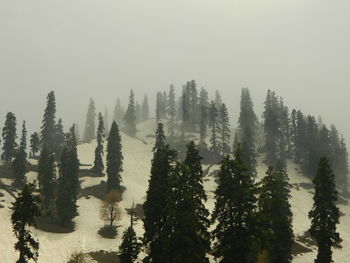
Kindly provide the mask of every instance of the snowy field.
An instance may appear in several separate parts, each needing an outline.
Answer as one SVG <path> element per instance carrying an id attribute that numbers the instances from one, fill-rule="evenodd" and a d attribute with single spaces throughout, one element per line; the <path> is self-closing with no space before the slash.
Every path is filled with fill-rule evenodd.
<path id="1" fill-rule="evenodd" d="M 65 234 L 54 234 L 32 229 L 34 236 L 39 239 L 40 244 L 39 259 L 38 263 L 64 263 L 73 251 L 78 250 L 86 252 L 103 250 L 110 251 L 117 251 L 121 241 L 122 232 L 129 226 L 130 219 L 125 210 L 134 204 L 143 203 L 148 184 L 154 139 L 150 137 L 155 131 L 155 121 L 151 120 L 138 125 L 138 139 L 132 138 L 122 133 L 122 140 L 124 160 L 123 184 L 126 188 L 122 200 L 119 205 L 123 212 L 122 217 L 118 224 L 118 235 L 116 239 L 107 239 L 100 237 L 97 232 L 104 223 L 100 217 L 100 208 L 103 202 L 93 197 L 88 198 L 83 197 L 78 200 L 79 214 L 74 220 L 77 227 L 73 233 Z M 312 205 L 312 191 L 303 186 L 312 184 L 310 180 L 299 174 L 297 166 L 289 161 L 288 166 L 288 172 L 291 184 L 293 184 L 291 204 L 294 217 L 293 221 L 295 236 L 302 235 L 309 227 L 308 212 Z M 0 190 L 5 195 L 0 198 L 0 204 L 5 207 L 0 209 L 0 263 L 12 263 L 16 261 L 17 255 L 13 248 L 15 241 L 10 222 L 10 216 L 11 212 L 9 208 L 14 199 L 5 190 Z M 349 206 L 339 205 L 343 214 L 339 228 L 343 242 L 343 249 L 334 251 L 334 262 L 339 263 L 348 263 L 350 255 L 350 221 Z M 83 144 L 78 146 L 79 159 L 82 164 L 93 164 L 96 141 L 89 144 Z M 214 205 L 213 192 L 216 187 L 213 177 L 209 174 L 205 180 L 205 187 L 208 197 L 207 207 L 212 211 Z M 315 257 L 315 247 L 312 253 L 303 254 L 293 259 L 293 263 L 302 263 L 313 262 Z M 101 178 L 82 177 L 82 188 L 98 184 L 107 178 Z M 262 178 L 268 168 L 262 163 L 260 157 L 258 169 L 258 178 Z M 136 233 L 142 237 L 142 222 L 138 221 L 135 226 Z M 26 175 L 30 182 L 38 176 L 34 172 L 30 172 Z M 9 185 L 11 180 L 1 179 L 2 183 Z M 218 166 L 212 166 L 210 172 L 217 170 Z"/>

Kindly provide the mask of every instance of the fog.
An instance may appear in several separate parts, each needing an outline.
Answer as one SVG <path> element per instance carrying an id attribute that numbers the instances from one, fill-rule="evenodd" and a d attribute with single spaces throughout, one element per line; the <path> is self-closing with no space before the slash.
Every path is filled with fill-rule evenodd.
<path id="1" fill-rule="evenodd" d="M 272 89 L 282 96 L 289 107 L 301 109 L 306 113 L 323 116 L 325 123 L 334 123 L 350 142 L 350 125 L 348 120 L 350 85 L 349 65 L 350 61 L 350 2 L 346 0 L 330 1 L 326 0 L 171 0 L 0 0 L 0 126 L 2 126 L 6 112 L 13 111 L 20 120 L 26 119 L 30 129 L 38 129 L 42 118 L 46 95 L 51 89 L 56 92 L 58 115 L 62 117 L 66 126 L 76 121 L 83 125 L 89 97 L 95 98 L 97 109 L 103 111 L 106 106 L 112 111 L 117 96 L 126 101 L 130 88 L 134 89 L 137 97 L 140 101 L 146 91 L 152 102 L 156 91 L 167 89 L 171 83 L 179 89 L 188 80 L 194 79 L 213 94 L 216 89 L 220 90 L 224 101 L 229 107 L 235 123 L 239 107 L 239 96 L 241 87 L 249 87 L 256 106 L 256 111 L 260 116 L 267 89 Z"/>

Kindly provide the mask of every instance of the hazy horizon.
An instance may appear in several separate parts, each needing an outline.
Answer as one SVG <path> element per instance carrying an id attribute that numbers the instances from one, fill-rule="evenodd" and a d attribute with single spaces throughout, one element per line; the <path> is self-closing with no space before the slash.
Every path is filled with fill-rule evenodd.
<path id="1" fill-rule="evenodd" d="M 167 90 L 170 84 L 174 84 L 178 91 L 186 81 L 194 79 L 213 95 L 217 88 L 222 94 L 223 101 L 228 105 L 234 128 L 238 113 L 241 87 L 249 87 L 257 113 L 260 117 L 267 89 L 275 90 L 282 97 L 289 108 L 301 109 L 305 114 L 321 115 L 326 124 L 334 123 L 341 133 L 350 141 L 350 124 L 346 121 L 350 107 L 348 102 L 350 82 L 348 71 L 350 56 L 348 49 L 350 45 L 348 12 L 350 5 L 349 1 L 301 0 L 234 1 L 182 0 L 175 1 L 163 0 L 135 1 L 52 0 L 12 1 L 0 0 L 0 91 L 0 127 L 2 127 L 6 111 L 15 112 L 19 122 L 25 119 L 32 130 L 40 127 L 47 93 L 51 90 L 56 91 L 57 107 L 57 117 L 62 117 L 66 128 L 74 122 L 84 123 L 89 97 L 94 98 L 98 110 L 102 111 L 108 106 L 111 117 L 116 98 L 120 97 L 126 104 L 130 88 L 134 89 L 137 99 L 141 101 L 146 91 L 153 106 L 155 93 L 160 90 Z M 154 107 L 150 111 L 154 116 Z"/>

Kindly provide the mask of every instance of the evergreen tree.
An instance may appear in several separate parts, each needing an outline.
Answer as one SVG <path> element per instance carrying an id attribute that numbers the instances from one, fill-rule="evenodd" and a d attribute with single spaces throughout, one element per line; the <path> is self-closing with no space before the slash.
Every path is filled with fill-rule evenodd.
<path id="1" fill-rule="evenodd" d="M 104 121 L 101 113 L 99 113 L 98 118 L 97 140 L 97 145 L 95 151 L 95 157 L 93 169 L 98 175 L 102 175 L 104 168 L 103 160 L 104 148 L 103 150 L 104 136 L 105 130 L 104 125 Z"/>
<path id="2" fill-rule="evenodd" d="M 302 112 L 298 110 L 297 115 L 297 126 L 295 142 L 295 161 L 300 164 L 304 161 L 305 157 L 305 153 L 306 151 L 305 146 L 307 142 L 306 129 L 306 121 L 304 116 Z"/>
<path id="3" fill-rule="evenodd" d="M 257 162 L 256 157 L 256 153 L 253 135 L 249 127 L 250 126 L 246 126 L 244 132 L 245 135 L 243 136 L 244 140 L 241 145 L 242 155 L 243 162 L 244 162 L 252 176 L 256 176 L 257 172 L 256 171 Z M 238 142 L 234 142 L 234 147 L 237 149 Z"/>
<path id="4" fill-rule="evenodd" d="M 7 163 L 11 163 L 13 158 L 15 157 L 17 145 L 16 140 L 17 137 L 16 132 L 16 119 L 15 115 L 11 112 L 7 112 L 6 118 L 4 126 L 2 130 L 3 144 L 3 151 L 1 157 L 1 159 L 7 162 Z"/>
<path id="5" fill-rule="evenodd" d="M 292 213 L 289 201 L 290 197 L 290 186 L 288 182 L 288 178 L 285 170 L 276 170 L 270 166 L 261 182 L 260 193 L 258 202 L 259 210 L 260 228 L 261 226 L 260 247 L 261 251 L 266 251 L 269 259 L 269 263 L 290 263 L 292 259 L 292 246 L 294 242 L 294 238 L 292 226 Z"/>
<path id="6" fill-rule="evenodd" d="M 168 131 L 171 138 L 173 138 L 175 135 L 175 124 L 176 112 L 175 93 L 174 86 L 172 85 L 170 85 L 169 93 L 168 98 L 168 104 L 167 108 L 169 117 L 168 126 Z"/>
<path id="7" fill-rule="evenodd" d="M 162 119 L 166 118 L 167 108 L 166 110 L 167 103 L 166 94 L 165 94 L 161 92 L 157 92 L 156 99 L 156 120 L 158 124 L 161 120 Z"/>
<path id="8" fill-rule="evenodd" d="M 348 181 L 349 169 L 348 156 L 348 152 L 344 137 L 341 137 L 340 144 L 340 151 L 338 169 L 338 181 L 337 183 L 341 188 L 343 192 L 346 196 L 349 195 L 348 185 L 349 187 Z"/>
<path id="9" fill-rule="evenodd" d="M 305 140 L 305 144 L 303 147 L 304 150 L 303 157 L 301 160 L 301 166 L 304 172 L 308 175 L 314 174 L 317 169 L 318 164 L 320 156 L 320 152 L 319 150 L 320 146 L 318 126 L 316 121 L 314 117 L 310 116 L 309 115 L 306 119 L 306 123 L 305 134 L 307 138 L 307 140 Z"/>
<path id="10" fill-rule="evenodd" d="M 77 207 L 76 202 L 77 198 L 76 193 L 76 187 L 75 183 L 72 184 L 73 176 L 71 169 L 72 163 L 71 154 L 69 150 L 65 147 L 62 152 L 60 166 L 60 176 L 58 182 L 58 188 L 56 202 L 56 212 L 60 223 L 64 226 L 70 225 L 72 220 L 75 216 L 77 212 Z"/>
<path id="11" fill-rule="evenodd" d="M 223 103 L 222 102 L 220 109 L 219 117 L 220 119 L 220 133 L 221 141 L 222 155 L 224 156 L 230 153 L 230 139 L 231 135 L 229 119 L 228 112 L 225 104 Z"/>
<path id="12" fill-rule="evenodd" d="M 141 108 L 142 114 L 142 121 L 145 121 L 149 119 L 149 107 L 147 94 L 145 94 L 144 99 L 142 105 L 142 110 Z"/>
<path id="13" fill-rule="evenodd" d="M 41 130 L 41 144 L 42 148 L 45 148 L 50 151 L 53 152 L 55 149 L 56 132 L 55 130 L 56 120 L 55 122 L 56 106 L 55 94 L 52 90 L 47 96 L 47 102 L 46 107 L 44 113 Z"/>
<path id="14" fill-rule="evenodd" d="M 209 107 L 209 101 L 208 92 L 202 87 L 200 91 L 199 98 L 199 108 L 204 107 L 202 106 L 206 107 Z"/>
<path id="15" fill-rule="evenodd" d="M 332 171 L 327 158 L 323 157 L 320 160 L 317 172 L 313 182 L 315 186 L 314 203 L 312 208 L 309 213 L 309 217 L 311 220 L 311 226 L 309 232 L 312 238 L 316 239 L 318 250 L 317 257 L 314 263 L 329 263 L 333 262 L 332 257 L 332 247 L 339 248 L 342 241 L 337 230 L 337 225 L 339 222 L 340 213 L 335 204 L 337 200 L 337 191 L 335 185 L 335 177 Z"/>
<path id="16" fill-rule="evenodd" d="M 232 149 L 232 153 L 235 153 L 237 150 L 240 143 L 237 131 L 234 136 L 233 144 Z"/>
<path id="17" fill-rule="evenodd" d="M 219 133 L 219 126 L 218 117 L 219 117 L 217 108 L 216 107 L 214 102 L 212 101 L 210 108 L 209 117 L 209 125 L 211 133 L 211 136 L 210 141 L 211 145 L 210 149 L 212 153 L 216 156 L 218 156 L 220 153 L 220 146 L 218 137 Z"/>
<path id="18" fill-rule="evenodd" d="M 65 142 L 65 137 L 64 130 L 62 122 L 62 119 L 60 118 L 55 126 L 55 135 L 56 133 L 55 140 L 55 145 L 54 149 L 56 156 L 57 159 L 59 159 L 63 149 Z"/>
<path id="19" fill-rule="evenodd" d="M 22 189 L 15 201 L 12 205 L 11 210 L 13 211 L 11 216 L 11 220 L 13 228 L 13 231 L 18 241 L 16 242 L 15 246 L 15 250 L 19 252 L 19 258 L 15 263 L 26 263 L 33 259 L 36 262 L 38 258 L 39 242 L 33 238 L 30 229 L 31 226 L 35 225 L 35 217 L 40 216 L 40 211 L 39 207 L 40 199 L 36 193 L 35 184 L 25 184 Z"/>
<path id="20" fill-rule="evenodd" d="M 133 214 L 131 214 L 131 224 L 123 234 L 121 246 L 120 244 L 119 249 L 119 258 L 121 263 L 134 263 L 136 260 L 140 251 L 141 245 L 138 240 L 135 232 L 133 228 Z"/>
<path id="21" fill-rule="evenodd" d="M 136 122 L 138 122 L 142 121 L 142 112 L 141 105 L 137 102 L 139 101 L 136 101 L 135 106 L 135 110 Z"/>
<path id="22" fill-rule="evenodd" d="M 109 132 L 108 128 L 110 127 L 109 124 L 109 117 L 108 110 L 106 107 L 105 109 L 103 118 L 105 130 L 104 128 L 104 134 L 102 135 L 107 136 L 108 136 Z"/>
<path id="23" fill-rule="evenodd" d="M 44 215 L 52 215 L 54 207 L 55 190 L 56 182 L 56 169 L 55 162 L 53 154 L 49 152 L 46 148 L 43 148 L 38 163 L 38 176 L 40 196 L 42 201 L 41 204 Z"/>
<path id="24" fill-rule="evenodd" d="M 214 251 L 213 255 L 220 263 L 233 262 L 240 262 L 251 263 L 256 262 L 256 240 L 255 242 L 256 226 L 255 218 L 256 216 L 256 202 L 254 182 L 242 160 L 240 147 L 237 148 L 234 161 L 229 155 L 221 163 L 220 170 L 218 174 L 219 181 L 218 186 L 215 192 L 215 207 L 212 216 L 212 221 L 217 223 L 213 232 L 213 238 L 215 238 Z"/>
<path id="25" fill-rule="evenodd" d="M 183 87 L 182 96 L 182 102 L 181 107 L 182 117 L 181 115 L 182 123 L 182 137 L 184 140 L 184 134 L 191 129 L 190 119 L 191 107 L 191 97 L 190 88 L 190 84 L 189 82 Z"/>
<path id="26" fill-rule="evenodd" d="M 114 110 L 113 120 L 119 125 L 121 125 L 125 114 L 125 111 L 122 105 L 121 104 L 119 97 L 116 102 L 116 104 Z M 109 127 L 108 125 L 107 127 Z"/>
<path id="27" fill-rule="evenodd" d="M 154 152 L 161 148 L 164 148 L 165 146 L 165 140 L 166 140 L 164 132 L 163 124 L 161 123 L 159 123 L 158 126 L 156 133 L 156 139 L 155 144 L 152 151 Z"/>
<path id="28" fill-rule="evenodd" d="M 27 145 L 27 132 L 25 124 L 25 120 L 24 122 L 23 120 L 22 133 L 20 141 L 20 145 L 19 149 L 17 149 L 16 153 L 15 158 L 12 164 L 14 173 L 15 180 L 17 184 L 21 184 L 21 183 L 25 182 L 25 176 L 27 169 L 26 170 L 27 159 L 26 161 L 27 155 L 26 151 Z"/>
<path id="29" fill-rule="evenodd" d="M 75 125 L 73 125 L 69 130 L 69 131 L 66 135 L 66 143 L 68 158 L 68 164 L 67 162 L 69 175 L 70 183 L 73 195 L 75 202 L 77 199 L 78 193 L 80 189 L 79 176 L 79 172 L 80 162 L 78 158 L 77 147 L 77 143 L 75 135 Z"/>
<path id="30" fill-rule="evenodd" d="M 107 171 L 106 169 L 107 175 L 107 183 L 108 191 L 115 190 L 120 188 L 120 184 L 122 179 L 121 174 L 123 170 L 122 166 L 123 164 L 123 158 L 122 151 L 121 138 L 119 132 L 118 125 L 114 121 L 111 127 L 107 145 L 107 157 L 106 161 Z"/>
<path id="31" fill-rule="evenodd" d="M 88 109 L 86 117 L 85 127 L 84 136 L 84 141 L 89 143 L 90 142 L 95 138 L 95 126 L 96 112 L 95 103 L 91 97 L 89 102 Z"/>
<path id="32" fill-rule="evenodd" d="M 200 130 L 200 144 L 201 148 L 207 148 L 206 139 L 207 135 L 208 121 L 208 107 L 203 105 L 201 106 L 200 119 L 200 126 L 199 124 Z"/>
<path id="33" fill-rule="evenodd" d="M 173 171 L 176 157 L 176 152 L 168 146 L 165 147 L 157 148 L 153 155 L 149 185 L 146 195 L 146 200 L 143 206 L 144 214 L 144 220 L 143 218 L 145 232 L 144 233 L 144 244 L 148 252 L 147 256 L 144 260 L 144 262 L 161 263 L 161 254 L 162 248 L 161 235 L 163 227 L 165 214 L 164 211 L 166 203 L 166 194 L 168 187 L 168 179 L 171 172 Z"/>
<path id="34" fill-rule="evenodd" d="M 192 80 L 190 83 L 190 94 L 191 98 L 190 103 L 190 118 L 192 126 L 192 130 L 195 130 L 196 126 L 199 122 L 199 101 L 197 87 L 195 80 Z"/>
<path id="35" fill-rule="evenodd" d="M 245 132 L 244 132 L 247 128 L 251 131 L 252 137 L 248 139 L 253 139 L 253 142 L 255 142 L 254 138 L 256 133 L 258 120 L 253 108 L 253 103 L 251 98 L 250 93 L 248 88 L 242 88 L 241 94 L 240 109 L 240 113 L 238 122 L 239 124 L 239 128 L 241 141 L 245 141 L 247 140 L 245 137 Z"/>
<path id="36" fill-rule="evenodd" d="M 266 160 L 267 164 L 271 165 L 275 165 L 279 157 L 278 152 L 279 134 L 280 136 L 279 129 L 280 125 L 279 120 L 278 103 L 278 99 L 274 92 L 268 90 L 268 91 L 265 103 L 265 109 L 263 114 L 264 120 L 265 142 L 265 149 L 267 153 Z"/>
<path id="37" fill-rule="evenodd" d="M 39 147 L 40 141 L 39 136 L 37 132 L 34 132 L 31 136 L 30 142 L 31 152 L 33 157 L 36 157 L 36 155 L 39 151 Z"/>
<path id="38" fill-rule="evenodd" d="M 217 90 L 215 92 L 215 105 L 217 109 L 221 109 L 220 108 L 222 104 L 222 100 L 220 92 Z"/>
<path id="39" fill-rule="evenodd" d="M 130 91 L 129 104 L 126 113 L 124 117 L 124 118 L 126 133 L 131 136 L 136 136 L 136 112 L 134 96 L 133 90 Z"/>
<path id="40" fill-rule="evenodd" d="M 200 199 L 197 195 L 196 190 L 192 187 L 200 184 L 193 184 L 192 175 L 188 166 L 184 164 L 178 163 L 176 167 L 169 177 L 169 186 L 166 198 L 167 202 L 165 208 L 165 214 L 164 225 L 161 234 L 161 263 L 174 262 L 209 262 L 206 254 L 210 247 L 208 239 L 208 233 L 204 236 L 203 229 L 206 233 L 206 226 L 202 225 L 201 216 L 196 215 L 198 202 L 199 199 L 201 206 L 202 204 Z"/>

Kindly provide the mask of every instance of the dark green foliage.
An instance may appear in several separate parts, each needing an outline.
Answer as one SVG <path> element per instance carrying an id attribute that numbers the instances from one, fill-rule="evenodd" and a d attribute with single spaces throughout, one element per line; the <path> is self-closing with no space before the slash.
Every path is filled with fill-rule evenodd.
<path id="1" fill-rule="evenodd" d="M 337 200 L 337 191 L 335 185 L 335 176 L 332 171 L 328 160 L 324 156 L 320 160 L 317 172 L 313 182 L 315 186 L 314 203 L 312 208 L 309 213 L 309 217 L 311 220 L 311 226 L 309 232 L 312 238 L 316 239 L 318 250 L 317 259 L 316 257 L 315 263 L 329 263 L 333 262 L 332 257 L 332 247 L 339 248 L 342 241 L 338 232 L 337 231 L 337 225 L 339 222 L 340 213 L 335 204 Z"/>
<path id="2" fill-rule="evenodd" d="M 169 116 L 168 125 L 168 131 L 171 139 L 172 138 L 175 136 L 175 128 L 176 122 L 175 124 L 176 112 L 175 91 L 174 86 L 172 85 L 171 84 L 169 91 L 168 98 L 167 103 L 168 101 L 167 110 Z"/>
<path id="3" fill-rule="evenodd" d="M 120 188 L 120 184 L 122 179 L 121 174 L 123 170 L 123 159 L 122 150 L 121 139 L 118 126 L 114 121 L 111 127 L 107 145 L 107 157 L 106 161 L 107 171 L 106 169 L 107 175 L 107 185 L 108 191 L 115 190 Z"/>
<path id="4" fill-rule="evenodd" d="M 27 145 L 27 132 L 25 124 L 25 121 L 23 121 L 22 132 L 20 143 L 20 147 L 17 149 L 16 153 L 15 158 L 12 164 L 16 183 L 20 184 L 24 182 L 25 182 L 25 176 L 27 169 L 26 170 L 27 159 L 26 161 L 27 155 L 26 151 Z"/>
<path id="5" fill-rule="evenodd" d="M 250 129 L 251 135 L 249 139 L 250 141 L 252 138 L 254 143 L 255 141 L 255 137 L 257 126 L 258 120 L 253 108 L 253 103 L 251 98 L 250 93 L 248 88 L 242 88 L 241 94 L 240 109 L 240 113 L 238 122 L 239 124 L 239 128 L 241 141 L 246 141 L 245 134 L 244 130 L 245 131 L 248 127 Z"/>
<path id="6" fill-rule="evenodd" d="M 259 190 L 260 193 L 258 202 L 259 210 L 258 219 L 259 217 L 259 226 L 261 227 L 260 236 L 260 247 L 261 251 L 266 251 L 268 255 L 270 263 L 289 263 L 292 259 L 292 246 L 294 242 L 294 238 L 292 226 L 292 216 L 291 207 L 289 203 L 290 195 L 290 186 L 288 182 L 288 178 L 285 170 L 276 170 L 270 166 L 261 182 L 261 186 Z"/>
<path id="7" fill-rule="evenodd" d="M 142 121 L 145 121 L 149 119 L 149 107 L 147 94 L 145 94 L 141 109 L 142 115 Z"/>
<path id="8" fill-rule="evenodd" d="M 109 130 L 108 130 L 110 126 L 109 125 L 109 119 L 108 110 L 109 109 L 105 108 L 103 119 L 104 127 L 104 131 L 103 136 L 108 136 L 109 132 Z"/>
<path id="9" fill-rule="evenodd" d="M 166 140 L 164 132 L 163 124 L 161 123 L 159 123 L 158 126 L 156 133 L 156 139 L 155 144 L 152 151 L 154 152 L 158 150 L 159 149 L 163 149 L 165 146 L 165 140 Z"/>
<path id="10" fill-rule="evenodd" d="M 176 157 L 176 152 L 168 146 L 163 147 L 157 148 L 153 156 L 149 185 L 146 196 L 146 200 L 143 206 L 144 212 L 144 220 L 143 218 L 145 232 L 144 235 L 144 244 L 148 252 L 148 255 L 143 262 L 161 263 L 161 243 L 160 236 L 163 228 L 164 220 L 164 211 L 166 203 L 166 194 L 168 187 L 168 179 L 171 172 L 173 171 Z"/>
<path id="11" fill-rule="evenodd" d="M 31 136 L 30 142 L 31 152 L 31 153 L 34 158 L 39 151 L 39 147 L 40 141 L 39 136 L 37 132 L 34 132 Z"/>
<path id="12" fill-rule="evenodd" d="M 94 165 L 92 169 L 98 174 L 100 175 L 102 174 L 104 169 L 103 159 L 104 149 L 103 151 L 104 136 L 105 130 L 104 125 L 104 121 L 101 113 L 99 113 L 98 118 L 97 140 L 97 145 L 95 150 L 95 154 Z"/>
<path id="13" fill-rule="evenodd" d="M 263 114 L 264 120 L 265 142 L 265 151 L 267 152 L 266 159 L 267 164 L 271 165 L 275 165 L 278 159 L 279 135 L 280 135 L 279 130 L 280 124 L 279 120 L 278 103 L 278 98 L 273 91 L 268 90 L 268 91 L 265 103 L 265 110 Z"/>
<path id="14" fill-rule="evenodd" d="M 52 215 L 54 206 L 55 191 L 56 173 L 56 169 L 54 157 L 52 153 L 45 148 L 43 148 L 41 152 L 40 158 L 38 164 L 38 173 L 39 189 L 42 202 L 41 204 L 44 215 Z"/>
<path id="15" fill-rule="evenodd" d="M 60 169 L 60 176 L 58 182 L 58 188 L 56 202 L 56 212 L 59 220 L 62 225 L 70 225 L 71 221 L 75 216 L 77 212 L 76 200 L 77 200 L 76 192 L 76 188 L 71 168 L 72 163 L 70 151 L 65 147 L 62 152 L 61 158 Z"/>
<path id="16" fill-rule="evenodd" d="M 207 135 L 208 121 L 208 107 L 203 105 L 202 107 L 201 105 L 200 118 L 200 122 L 199 126 L 200 130 L 200 147 L 203 148 L 207 148 L 206 139 Z"/>
<path id="17" fill-rule="evenodd" d="M 256 231 L 256 199 L 255 195 L 256 191 L 253 180 L 248 170 L 242 160 L 240 147 L 238 147 L 234 160 L 227 156 L 221 163 L 221 167 L 218 174 L 219 180 L 218 186 L 215 192 L 215 208 L 212 217 L 212 221 L 217 223 L 213 232 L 213 237 L 215 239 L 213 256 L 221 263 L 236 262 L 255 263 L 257 251 L 255 237 Z"/>
<path id="18" fill-rule="evenodd" d="M 230 128 L 229 117 L 227 109 L 225 104 L 223 103 L 222 102 L 220 109 L 219 120 L 220 118 L 220 135 L 221 143 L 222 155 L 224 156 L 230 153 L 230 142 L 231 132 Z"/>
<path id="19" fill-rule="evenodd" d="M 130 92 L 128 108 L 123 119 L 125 123 L 125 131 L 128 135 L 133 137 L 136 136 L 136 109 L 134 95 L 133 90 L 130 91 Z"/>
<path id="20" fill-rule="evenodd" d="M 41 133 L 41 144 L 42 148 L 46 148 L 49 152 L 54 152 L 55 148 L 56 133 L 55 129 L 56 121 L 55 122 L 56 106 L 55 94 L 52 90 L 48 95 L 47 98 L 47 102 L 42 122 Z"/>
<path id="21" fill-rule="evenodd" d="M 256 153 L 253 135 L 249 127 L 250 126 L 246 126 L 244 132 L 244 139 L 241 145 L 242 153 L 242 158 L 244 163 L 247 167 L 252 176 L 256 176 L 257 173 L 256 170 L 257 163 L 256 158 Z M 237 150 L 238 145 L 237 142 L 234 142 L 234 145 Z"/>
<path id="22" fill-rule="evenodd" d="M 91 142 L 95 137 L 95 123 L 96 115 L 95 108 L 95 104 L 92 98 L 91 98 L 88 106 L 88 110 L 87 112 L 85 125 L 84 138 L 84 142 Z"/>
<path id="23" fill-rule="evenodd" d="M 16 119 L 15 115 L 11 112 L 7 112 L 6 118 L 4 126 L 2 130 L 3 144 L 3 151 L 1 157 L 1 159 L 9 163 L 10 163 L 15 156 L 16 152 L 17 143 L 16 142 L 17 135 L 16 134 Z"/>
<path id="24" fill-rule="evenodd" d="M 214 101 L 212 101 L 210 106 L 209 115 L 209 126 L 211 134 L 210 141 L 211 145 L 210 150 L 213 154 L 213 155 L 218 156 L 220 153 L 221 148 L 220 145 L 218 137 L 220 131 L 218 118 L 219 116 L 218 111 L 215 105 Z"/>
<path id="25" fill-rule="evenodd" d="M 18 241 L 16 242 L 15 246 L 15 250 L 20 252 L 19 258 L 15 263 L 26 263 L 32 260 L 36 261 L 38 257 L 39 242 L 32 237 L 29 227 L 35 225 L 35 217 L 39 216 L 40 212 L 39 207 L 40 199 L 36 193 L 35 184 L 25 184 L 22 189 L 15 201 L 12 205 L 11 210 L 13 211 L 11 216 L 11 220 L 13 227 L 13 231 Z"/>
<path id="26" fill-rule="evenodd" d="M 209 235 L 206 231 L 207 224 L 203 226 L 202 215 L 196 215 L 197 209 L 204 208 L 201 202 L 201 198 L 196 194 L 198 193 L 194 187 L 202 185 L 198 182 L 194 184 L 195 179 L 190 178 L 192 175 L 189 167 L 184 164 L 178 163 L 169 178 L 169 189 L 166 197 L 167 201 L 165 209 L 165 216 L 164 223 L 161 234 L 161 263 L 180 262 L 186 262 L 190 263 L 203 262 L 209 262 L 205 254 L 210 250 L 209 239 Z M 200 204 L 200 208 L 197 206 Z"/>
<path id="27" fill-rule="evenodd" d="M 337 185 L 340 186 L 344 193 L 347 195 L 349 194 L 348 185 L 349 166 L 348 161 L 348 153 L 347 146 L 346 146 L 344 138 L 342 137 L 340 141 L 340 153 L 338 159 L 338 164 L 337 169 L 338 173 L 337 180 Z"/>
<path id="28" fill-rule="evenodd" d="M 120 244 L 119 249 L 119 258 L 121 263 L 133 263 L 135 262 L 137 258 L 141 248 L 141 244 L 138 240 L 135 232 L 133 228 L 133 215 L 131 215 L 131 224 L 123 234 L 121 246 Z"/>
<path id="29" fill-rule="evenodd" d="M 59 159 L 63 149 L 65 142 L 65 137 L 64 130 L 62 122 L 62 119 L 60 118 L 55 126 L 55 132 L 56 136 L 55 139 L 55 144 L 54 151 L 56 155 L 56 159 Z"/>

